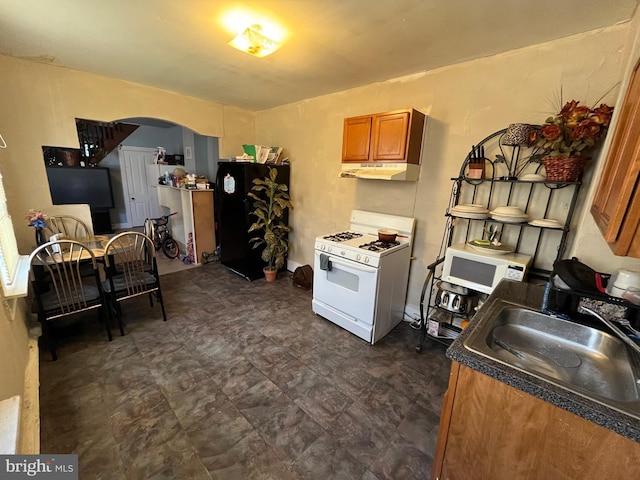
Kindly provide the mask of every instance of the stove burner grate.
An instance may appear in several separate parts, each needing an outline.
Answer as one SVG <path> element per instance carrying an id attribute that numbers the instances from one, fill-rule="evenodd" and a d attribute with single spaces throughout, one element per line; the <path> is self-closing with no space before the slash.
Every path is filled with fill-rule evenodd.
<path id="1" fill-rule="evenodd" d="M 401 244 L 397 241 L 391 242 L 383 242 L 378 240 L 372 242 L 360 245 L 359 248 L 375 252 L 379 251 L 383 251 Z"/>
<path id="2" fill-rule="evenodd" d="M 346 231 L 345 232 L 335 233 L 337 234 L 327 235 L 322 238 L 324 239 L 336 242 L 342 242 L 363 236 L 361 233 Z"/>

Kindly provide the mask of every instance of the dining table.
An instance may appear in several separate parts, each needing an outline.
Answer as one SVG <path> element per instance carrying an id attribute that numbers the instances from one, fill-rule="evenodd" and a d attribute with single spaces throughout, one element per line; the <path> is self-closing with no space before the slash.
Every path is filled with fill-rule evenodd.
<path id="1" fill-rule="evenodd" d="M 110 239 L 107 235 L 92 235 L 92 236 L 71 238 L 59 237 L 58 240 L 72 240 L 81 244 L 87 248 L 83 250 L 73 249 L 69 251 L 55 251 L 51 254 L 40 257 L 41 261 L 36 263 L 45 263 L 50 264 L 62 261 L 78 260 L 90 260 L 91 257 L 88 251 L 92 252 L 98 264 L 105 264 L 105 258 L 106 247 Z M 117 244 L 111 247 L 110 257 L 118 250 L 127 249 L 127 247 L 134 247 L 133 243 L 128 239 L 121 239 Z M 80 256 L 78 259 L 78 251 Z"/>
<path id="2" fill-rule="evenodd" d="M 62 236 L 57 238 L 58 241 L 71 240 L 80 243 L 90 250 L 98 261 L 102 261 L 105 253 L 105 248 L 109 240 L 109 237 L 104 235 L 93 235 L 93 236 L 69 238 L 63 237 Z M 47 256 L 41 256 L 40 259 L 46 259 L 46 263 L 51 263 L 76 259 L 78 250 L 74 249 L 70 251 L 58 251 L 54 246 L 51 250 L 53 253 Z M 90 259 L 90 254 L 84 249 L 80 255 L 80 259 Z"/>
<path id="3" fill-rule="evenodd" d="M 109 237 L 105 235 L 93 235 L 95 236 L 81 237 L 71 239 L 87 246 L 98 260 L 102 259 L 104 257 L 105 251 L 106 246 L 109 240 Z"/>

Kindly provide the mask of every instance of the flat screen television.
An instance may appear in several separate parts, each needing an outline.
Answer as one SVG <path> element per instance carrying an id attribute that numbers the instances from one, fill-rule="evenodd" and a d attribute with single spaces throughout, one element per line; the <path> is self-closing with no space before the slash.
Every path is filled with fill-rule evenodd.
<path id="1" fill-rule="evenodd" d="M 114 208 L 114 202 L 109 169 L 98 167 L 46 167 L 52 201 L 53 205 L 72 204 L 87 204 L 95 211 Z"/>

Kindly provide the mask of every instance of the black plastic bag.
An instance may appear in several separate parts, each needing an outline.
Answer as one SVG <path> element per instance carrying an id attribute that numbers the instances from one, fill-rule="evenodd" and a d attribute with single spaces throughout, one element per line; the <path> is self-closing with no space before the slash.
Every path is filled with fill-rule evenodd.
<path id="1" fill-rule="evenodd" d="M 606 276 L 597 272 L 588 266 L 580 262 L 575 258 L 556 261 L 551 276 L 552 285 L 556 288 L 563 290 L 576 290 L 584 292 L 598 293 L 604 293 L 606 284 Z"/>

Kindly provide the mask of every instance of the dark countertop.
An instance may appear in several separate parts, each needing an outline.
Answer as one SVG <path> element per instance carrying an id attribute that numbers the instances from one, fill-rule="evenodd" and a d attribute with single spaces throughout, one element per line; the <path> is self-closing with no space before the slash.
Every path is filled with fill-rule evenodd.
<path id="1" fill-rule="evenodd" d="M 466 328 L 446 351 L 447 357 L 461 364 L 554 405 L 578 416 L 609 429 L 636 442 L 640 442 L 640 420 L 552 384 L 521 371 L 468 350 L 463 344 L 466 339 L 482 321 L 482 311 L 489 309 L 490 305 L 498 299 L 505 300 L 538 310 L 542 302 L 544 286 L 506 280 L 503 280 L 494 291 L 478 313 Z"/>

